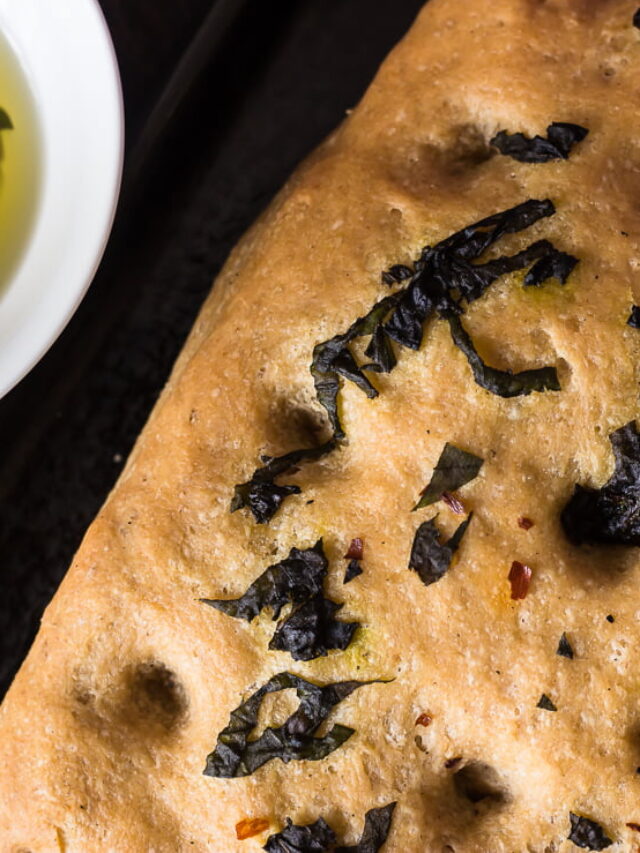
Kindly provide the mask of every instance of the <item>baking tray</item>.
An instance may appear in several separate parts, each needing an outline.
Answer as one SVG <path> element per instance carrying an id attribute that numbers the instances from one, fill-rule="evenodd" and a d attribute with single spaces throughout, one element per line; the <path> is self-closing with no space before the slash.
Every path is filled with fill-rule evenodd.
<path id="1" fill-rule="evenodd" d="M 43 612 L 72 559 L 85 530 L 109 492 L 166 379 L 211 284 L 231 248 L 300 161 L 337 124 L 360 97 L 387 52 L 409 27 L 423 0 L 278 0 L 277 4 L 249 0 L 129 0 L 101 0 L 121 65 L 127 124 L 127 152 L 122 196 L 112 237 L 90 293 L 57 343 L 32 373 L 0 403 L 0 552 L 2 559 L 0 606 L 0 696 L 4 693 L 30 645 Z"/>

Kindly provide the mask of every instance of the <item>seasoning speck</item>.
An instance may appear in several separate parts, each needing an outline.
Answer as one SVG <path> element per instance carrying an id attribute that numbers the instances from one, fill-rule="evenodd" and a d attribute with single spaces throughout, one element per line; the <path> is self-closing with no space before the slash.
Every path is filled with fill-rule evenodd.
<path id="1" fill-rule="evenodd" d="M 414 725 L 418 725 L 426 727 L 430 725 L 433 719 L 432 716 L 426 713 L 421 713 L 417 718 Z"/>
<path id="2" fill-rule="evenodd" d="M 465 508 L 462 502 L 454 495 L 444 490 L 441 497 L 444 503 L 455 513 L 459 515 L 465 514 Z"/>
<path id="3" fill-rule="evenodd" d="M 606 616 L 606 620 L 610 623 L 614 623 L 615 621 L 615 619 L 613 615 L 610 614 Z"/>
<path id="4" fill-rule="evenodd" d="M 524 516 L 518 517 L 518 526 L 522 529 L 526 531 L 530 529 L 534 526 L 534 522 L 529 518 Z"/>
<path id="5" fill-rule="evenodd" d="M 254 836 L 266 830 L 270 826 L 269 821 L 263 818 L 244 818 L 236 824 L 236 836 L 238 840 L 244 840 Z"/>
<path id="6" fill-rule="evenodd" d="M 511 587 L 511 600 L 521 600 L 525 598 L 528 592 L 532 575 L 532 571 L 530 567 L 518 561 L 513 561 L 511 567 L 508 577 Z"/>
<path id="7" fill-rule="evenodd" d="M 363 550 L 364 544 L 362 538 L 356 537 L 351 540 L 349 547 L 343 559 L 355 560 L 359 560 L 363 559 Z"/>

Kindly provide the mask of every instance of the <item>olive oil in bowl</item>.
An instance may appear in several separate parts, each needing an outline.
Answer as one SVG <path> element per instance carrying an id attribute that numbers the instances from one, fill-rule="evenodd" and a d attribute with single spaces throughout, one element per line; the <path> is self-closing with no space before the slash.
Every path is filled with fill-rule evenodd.
<path id="1" fill-rule="evenodd" d="M 0 33 L 0 136 L 0 298 L 18 264 L 30 238 L 36 214 L 41 175 L 40 136 L 34 100 L 25 74 L 16 55 L 5 36 Z"/>

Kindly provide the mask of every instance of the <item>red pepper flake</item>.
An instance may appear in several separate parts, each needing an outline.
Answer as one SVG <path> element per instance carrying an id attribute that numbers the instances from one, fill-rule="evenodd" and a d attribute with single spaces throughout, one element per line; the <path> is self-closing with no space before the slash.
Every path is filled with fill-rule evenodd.
<path id="1" fill-rule="evenodd" d="M 432 716 L 426 713 L 421 713 L 417 718 L 415 722 L 416 727 L 418 725 L 428 727 L 431 723 L 433 719 Z"/>
<path id="2" fill-rule="evenodd" d="M 512 600 L 524 599 L 527 595 L 532 575 L 532 571 L 530 567 L 518 561 L 513 561 L 511 567 L 508 578 L 511 584 L 511 596 Z"/>
<path id="3" fill-rule="evenodd" d="M 526 531 L 534 526 L 534 522 L 529 518 L 524 516 L 518 517 L 518 526 L 522 529 Z"/>
<path id="4" fill-rule="evenodd" d="M 363 550 L 364 544 L 362 538 L 353 538 L 350 544 L 347 552 L 344 556 L 344 559 L 355 560 L 363 560 Z"/>
<path id="5" fill-rule="evenodd" d="M 455 513 L 459 515 L 465 515 L 465 508 L 462 502 L 454 495 L 448 492 L 444 491 L 441 496 L 441 498 L 446 505 Z"/>
<path id="6" fill-rule="evenodd" d="M 262 818 L 245 818 L 238 822 L 235 827 L 237 839 L 242 840 L 252 837 L 266 830 L 270 824 L 269 820 Z"/>
<path id="7" fill-rule="evenodd" d="M 640 824 L 638 823 L 633 822 L 629 822 L 625 824 L 627 827 L 636 831 L 640 832 Z"/>
<path id="8" fill-rule="evenodd" d="M 445 761 L 445 765 L 444 765 L 446 769 L 451 769 L 457 766 L 462 760 L 462 756 L 457 756 L 459 757 L 454 757 L 449 759 Z"/>

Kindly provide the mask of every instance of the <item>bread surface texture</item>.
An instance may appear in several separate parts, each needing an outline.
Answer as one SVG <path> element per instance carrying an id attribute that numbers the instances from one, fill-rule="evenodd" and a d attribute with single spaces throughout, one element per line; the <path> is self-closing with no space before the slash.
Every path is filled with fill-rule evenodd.
<path id="1" fill-rule="evenodd" d="M 638 850 L 640 815 L 640 563 L 636 546 L 571 544 L 559 519 L 577 484 L 600 489 L 615 469 L 609 435 L 638 417 L 640 331 L 626 324 L 632 304 L 640 301 L 640 31 L 631 24 L 636 5 L 622 0 L 431 0 L 343 125 L 304 163 L 230 256 L 114 491 L 89 529 L 0 711 L 0 851 L 76 851 L 258 851 L 290 818 L 297 826 L 325 818 L 342 845 L 357 843 L 367 810 L 398 802 L 384 850 L 390 853 L 556 853 L 578 849 L 569 839 L 571 812 L 597 822 L 616 851 Z M 580 261 L 567 279 L 524 288 L 522 270 L 501 276 L 465 312 L 464 323 L 486 364 L 515 372 L 553 365 L 561 388 L 507 399 L 480 388 L 442 318 L 428 320 L 419 350 L 395 347 L 398 363 L 391 373 L 369 374 L 380 395 L 371 400 L 353 383 L 341 379 L 339 410 L 347 438 L 337 449 L 277 480 L 301 487 L 262 525 L 245 509 L 230 513 L 234 485 L 249 480 L 264 454 L 276 456 L 326 440 L 331 434 L 309 370 L 314 346 L 342 332 L 397 287 L 381 283 L 381 272 L 396 264 L 412 265 L 422 250 L 480 219 L 531 199 L 551 199 L 556 213 L 517 233 L 505 234 L 488 255 L 513 254 L 542 238 Z M 335 706 L 327 722 L 356 730 L 342 746 L 320 761 L 271 761 L 244 778 L 203 776 L 205 762 L 234 709 L 279 672 L 291 672 L 317 684 L 371 680 Z M 348 648 L 306 661 L 267 648 L 275 627 L 268 610 L 249 623 L 208 606 L 199 599 L 238 598 L 268 566 L 321 539 L 329 564 L 324 594 L 343 605 L 337 619 L 361 623 Z M 411 513 L 447 442 L 485 460 L 479 474 L 456 493 L 472 519 L 446 575 L 428 587 L 407 564 L 417 526 L 432 517 L 447 539 L 463 519 L 442 502 Z M 551 122 L 572 122 L 589 130 L 566 159 L 523 164 L 488 144 L 500 130 L 543 136 Z M 288 690 L 265 701 L 258 729 L 281 724 L 296 705 Z M 364 539 L 363 573 L 344 586 L 345 554 L 353 537 Z M 508 576 L 514 560 L 533 570 L 526 598 L 513 601 Z M 269 827 L 247 840 L 236 840 L 236 825 L 245 818 L 265 819 Z M 574 652 L 573 660 L 556 653 L 564 632 Z M 544 693 L 558 710 L 537 706 Z"/>

